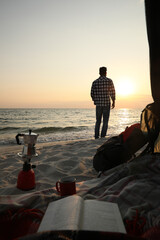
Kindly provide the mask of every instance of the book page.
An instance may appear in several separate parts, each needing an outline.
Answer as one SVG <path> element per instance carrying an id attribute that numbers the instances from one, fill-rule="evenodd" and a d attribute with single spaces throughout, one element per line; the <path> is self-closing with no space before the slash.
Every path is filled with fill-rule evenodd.
<path id="1" fill-rule="evenodd" d="M 103 201 L 93 200 L 84 200 L 83 207 L 83 221 L 81 221 L 81 224 L 80 229 L 83 230 L 100 231 L 117 232 L 126 233 L 126 232 L 120 212 L 117 204 Z"/>
<path id="2" fill-rule="evenodd" d="M 38 231 L 39 232 L 43 231 L 58 230 L 78 230 L 78 226 L 80 211 L 81 206 L 83 202 L 83 200 L 81 197 L 77 196 L 73 195 L 75 196 L 70 196 L 53 202 L 49 203 L 48 207 L 43 218 L 39 228 Z"/>

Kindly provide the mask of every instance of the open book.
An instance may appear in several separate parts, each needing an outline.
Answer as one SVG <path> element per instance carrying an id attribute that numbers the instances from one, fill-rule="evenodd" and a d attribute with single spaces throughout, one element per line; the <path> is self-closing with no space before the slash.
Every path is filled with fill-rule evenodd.
<path id="1" fill-rule="evenodd" d="M 91 200 L 84 200 L 80 196 L 74 195 L 49 203 L 49 204 L 38 230 L 38 232 L 44 231 L 69 230 L 77 231 L 81 230 L 92 231 L 115 232 L 126 233 L 126 232 L 120 213 L 119 209 L 117 204 L 103 201 Z"/>

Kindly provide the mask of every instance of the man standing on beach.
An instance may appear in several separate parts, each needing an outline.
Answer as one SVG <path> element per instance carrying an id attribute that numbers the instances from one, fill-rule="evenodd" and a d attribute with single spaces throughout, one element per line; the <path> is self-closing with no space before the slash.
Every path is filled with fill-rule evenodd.
<path id="1" fill-rule="evenodd" d="M 94 103 L 96 106 L 96 115 L 95 134 L 95 139 L 99 138 L 99 134 L 101 121 L 103 115 L 103 124 L 101 132 L 101 137 L 105 137 L 107 132 L 108 127 L 108 123 L 110 114 L 110 109 L 111 103 L 110 98 L 112 101 L 112 108 L 116 107 L 115 106 L 115 88 L 112 80 L 106 77 L 107 75 L 107 68 L 105 67 L 100 67 L 99 70 L 100 77 L 92 83 L 91 92 L 91 97 L 94 102 Z"/>

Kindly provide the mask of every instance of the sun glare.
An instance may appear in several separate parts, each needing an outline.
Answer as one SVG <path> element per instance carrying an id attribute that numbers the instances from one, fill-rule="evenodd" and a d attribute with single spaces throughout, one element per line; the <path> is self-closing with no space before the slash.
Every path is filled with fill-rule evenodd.
<path id="1" fill-rule="evenodd" d="M 130 95 L 134 93 L 134 87 L 133 82 L 129 79 L 121 79 L 123 80 L 119 80 L 116 86 L 116 91 L 118 95 L 125 96 Z"/>

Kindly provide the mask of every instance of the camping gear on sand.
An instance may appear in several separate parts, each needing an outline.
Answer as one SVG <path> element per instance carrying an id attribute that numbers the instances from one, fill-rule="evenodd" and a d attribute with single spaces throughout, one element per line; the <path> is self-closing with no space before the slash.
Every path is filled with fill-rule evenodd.
<path id="1" fill-rule="evenodd" d="M 136 124 L 131 125 L 131 126 L 126 128 L 124 132 L 117 136 L 112 137 L 106 141 L 103 145 L 98 148 L 96 153 L 93 159 L 93 167 L 98 171 L 105 171 L 114 167 L 120 164 L 128 161 L 134 158 L 136 152 L 142 148 L 146 144 L 148 145 L 141 154 L 148 153 L 156 153 L 160 152 L 160 102 L 154 102 L 147 105 L 143 110 L 141 114 L 141 122 Z"/>
<path id="2" fill-rule="evenodd" d="M 98 148 L 96 153 L 93 159 L 93 167 L 94 167 L 96 171 L 105 171 L 114 167 L 120 164 L 130 160 L 139 149 L 143 147 L 146 143 L 147 142 L 140 128 L 140 124 L 138 123 L 139 124 L 134 124 L 129 127 L 127 127 L 125 131 L 120 134 L 120 135 L 109 138 L 103 145 Z"/>
<path id="3" fill-rule="evenodd" d="M 23 168 L 19 173 L 18 175 L 17 184 L 17 188 L 21 189 L 22 190 L 29 190 L 34 188 L 36 184 L 35 181 L 35 174 L 33 170 L 36 166 L 31 164 L 30 162 L 32 157 L 37 156 L 39 155 L 36 153 L 35 146 L 37 140 L 38 134 L 33 133 L 30 129 L 29 132 L 30 133 L 21 134 L 17 134 L 16 137 L 17 144 L 21 145 L 20 140 L 19 142 L 19 137 L 23 137 L 24 143 L 23 149 L 22 152 L 18 153 L 19 156 L 22 157 L 23 161 L 24 161 Z"/>
<path id="4" fill-rule="evenodd" d="M 141 117 L 141 130 L 147 139 L 149 143 L 148 150 L 149 151 L 153 153 L 156 152 L 160 152 L 160 139 L 159 135 L 160 131 L 160 102 L 154 102 L 147 105 L 142 112 Z"/>

